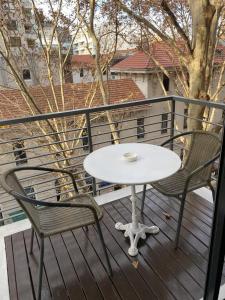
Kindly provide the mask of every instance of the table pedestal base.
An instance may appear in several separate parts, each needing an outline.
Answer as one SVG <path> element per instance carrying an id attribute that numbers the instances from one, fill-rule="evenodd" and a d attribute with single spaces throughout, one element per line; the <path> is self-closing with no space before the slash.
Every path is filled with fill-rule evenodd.
<path id="1" fill-rule="evenodd" d="M 134 228 L 134 224 L 131 223 L 123 225 L 121 222 L 119 222 L 115 224 L 115 229 L 125 231 L 124 234 L 125 237 L 129 237 L 130 241 L 130 247 L 128 250 L 128 254 L 131 256 L 135 256 L 138 254 L 138 250 L 137 245 L 140 238 L 145 239 L 146 237 L 146 233 L 155 234 L 159 232 L 159 228 L 156 226 L 152 226 L 150 227 L 140 223 L 137 224 L 136 228 Z"/>

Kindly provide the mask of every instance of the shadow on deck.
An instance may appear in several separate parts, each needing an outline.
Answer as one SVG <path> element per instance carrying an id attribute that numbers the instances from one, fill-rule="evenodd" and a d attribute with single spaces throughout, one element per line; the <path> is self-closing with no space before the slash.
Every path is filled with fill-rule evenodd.
<path id="1" fill-rule="evenodd" d="M 102 299 L 122 299 L 126 300 L 139 299 L 183 299 L 200 299 L 203 295 L 204 286 L 213 209 L 211 204 L 193 193 L 189 195 L 185 209 L 179 249 L 175 252 L 173 245 L 177 223 L 179 205 L 175 200 L 164 197 L 153 190 L 148 190 L 143 219 L 144 223 L 159 226 L 160 232 L 154 236 L 148 236 L 146 240 L 139 243 L 139 256 L 132 258 L 127 254 L 129 243 L 124 237 L 122 232 L 116 230 L 113 225 L 118 221 L 129 223 L 131 219 L 131 201 L 127 198 L 104 205 L 104 217 L 101 223 L 114 274 L 112 278 L 108 277 L 105 267 L 106 263 L 95 227 L 90 225 L 87 233 L 81 229 L 54 236 L 45 242 L 45 270 L 43 280 L 42 299 L 68 299 L 72 300 L 87 299 L 93 300 Z M 11 300 L 35 300 L 34 293 L 37 289 L 39 246 L 36 238 L 34 245 L 34 255 L 30 256 L 28 252 L 30 239 L 30 229 L 5 238 L 10 295 Z"/>

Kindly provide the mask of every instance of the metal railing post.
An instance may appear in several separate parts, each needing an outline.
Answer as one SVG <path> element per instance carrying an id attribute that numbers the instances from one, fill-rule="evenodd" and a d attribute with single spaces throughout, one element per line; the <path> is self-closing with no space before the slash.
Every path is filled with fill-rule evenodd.
<path id="1" fill-rule="evenodd" d="M 171 119 L 170 123 L 171 121 L 170 132 L 170 137 L 171 139 L 174 135 L 175 118 L 175 100 L 171 100 Z M 173 150 L 173 141 L 171 141 L 170 146 L 170 150 L 174 151 Z"/>
<path id="2" fill-rule="evenodd" d="M 225 232 L 225 200 L 224 202 L 225 194 L 225 124 L 224 122 L 222 145 L 220 160 L 220 163 L 218 180 L 216 196 L 212 228 L 211 233 L 210 249 L 209 254 L 207 272 L 204 294 L 204 300 L 217 300 L 219 293 L 224 262 L 225 248 L 225 238 L 224 240 Z"/>
<path id="3" fill-rule="evenodd" d="M 92 141 L 91 126 L 90 117 L 90 113 L 87 112 L 85 115 L 86 117 L 86 123 L 88 139 L 89 153 L 93 152 L 93 145 Z M 96 180 L 93 176 L 92 179 L 92 190 L 94 197 L 97 194 L 96 189 Z"/>

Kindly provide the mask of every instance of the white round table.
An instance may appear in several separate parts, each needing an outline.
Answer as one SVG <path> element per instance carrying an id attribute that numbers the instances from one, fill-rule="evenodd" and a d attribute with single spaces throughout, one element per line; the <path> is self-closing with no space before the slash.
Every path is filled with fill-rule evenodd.
<path id="1" fill-rule="evenodd" d="M 132 217 L 132 223 L 126 224 L 116 223 L 115 228 L 119 230 L 125 230 L 124 236 L 130 238 L 130 247 L 128 251 L 129 255 L 134 256 L 138 254 L 138 250 L 137 246 L 139 238 L 146 239 L 146 233 L 154 234 L 159 232 L 159 228 L 156 226 L 147 226 L 138 222 L 136 203 L 137 197 L 135 191 L 135 185 L 140 185 L 154 182 L 167 177 L 176 172 L 181 167 L 181 160 L 177 154 L 163 147 L 149 144 L 137 143 L 128 143 L 126 144 L 118 144 L 109 146 L 96 150 L 87 156 L 84 161 L 84 168 L 91 176 L 110 183 L 131 185 Z M 137 154 L 137 160 L 133 161 L 127 161 L 123 156 L 123 154 L 129 152 Z"/>

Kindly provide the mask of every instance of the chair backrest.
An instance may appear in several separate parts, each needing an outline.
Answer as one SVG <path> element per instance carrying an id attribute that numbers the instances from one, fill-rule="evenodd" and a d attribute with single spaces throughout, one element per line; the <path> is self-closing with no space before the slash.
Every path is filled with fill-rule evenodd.
<path id="1" fill-rule="evenodd" d="M 213 158 L 219 153 L 221 146 L 221 142 L 218 135 L 210 132 L 204 131 L 195 131 L 191 134 L 191 138 L 190 142 L 188 155 L 186 160 L 184 164 L 184 167 L 190 172 L 194 171 L 194 170 Z M 198 176 L 205 180 L 209 180 L 211 176 L 211 172 L 213 164 L 210 164 L 209 166 L 205 168 L 199 173 L 198 172 Z"/>
<path id="2" fill-rule="evenodd" d="M 15 173 L 17 169 L 13 169 L 1 175 L 0 179 L 2 187 L 11 195 L 16 199 L 30 220 L 34 227 L 38 230 L 40 222 L 39 221 L 39 216 L 38 209 L 36 208 L 34 203 L 31 202 L 36 201 L 28 197 L 22 186 L 19 181 Z"/>

